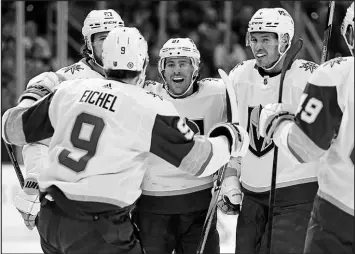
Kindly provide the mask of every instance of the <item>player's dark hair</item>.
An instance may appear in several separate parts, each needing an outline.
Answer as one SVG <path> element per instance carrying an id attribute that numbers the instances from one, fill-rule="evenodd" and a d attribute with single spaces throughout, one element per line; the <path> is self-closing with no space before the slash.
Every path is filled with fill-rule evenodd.
<path id="1" fill-rule="evenodd" d="M 108 79 L 110 78 L 119 79 L 132 79 L 138 76 L 141 73 L 138 71 L 120 70 L 117 70 L 105 69 L 104 71 Z"/>

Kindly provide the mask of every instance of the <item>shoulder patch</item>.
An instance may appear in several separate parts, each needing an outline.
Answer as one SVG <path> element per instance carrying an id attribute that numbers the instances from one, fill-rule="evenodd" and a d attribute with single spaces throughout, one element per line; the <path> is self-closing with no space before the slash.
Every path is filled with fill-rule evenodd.
<path id="1" fill-rule="evenodd" d="M 308 61 L 307 61 L 303 63 L 298 67 L 300 68 L 304 68 L 306 72 L 307 71 L 310 71 L 311 73 L 318 68 L 318 65 L 316 63 Z"/>
<path id="2" fill-rule="evenodd" d="M 232 72 L 240 66 L 244 65 L 244 61 L 243 61 L 239 63 L 230 71 Z"/>
<path id="3" fill-rule="evenodd" d="M 107 83 L 103 85 L 103 87 L 108 89 L 112 89 L 112 87 L 111 83 Z"/>
<path id="4" fill-rule="evenodd" d="M 154 86 L 160 83 L 157 82 L 152 80 L 146 80 L 144 83 L 143 88 L 147 87 L 148 86 Z"/>
<path id="5" fill-rule="evenodd" d="M 347 59 L 342 57 L 337 57 L 339 58 L 332 59 L 323 64 L 323 66 L 328 66 L 329 64 L 331 69 L 335 64 L 339 64 L 340 66 L 341 62 L 347 61 Z"/>
<path id="6" fill-rule="evenodd" d="M 205 78 L 201 80 L 200 79 L 199 83 L 210 82 L 218 82 L 221 80 L 218 78 Z"/>
<path id="7" fill-rule="evenodd" d="M 152 95 L 154 98 L 157 97 L 161 100 L 163 101 L 163 97 L 159 95 L 149 91 L 145 92 L 149 95 Z"/>
<path id="8" fill-rule="evenodd" d="M 76 63 L 74 64 L 64 68 L 63 70 L 65 74 L 66 73 L 70 71 L 72 73 L 70 74 L 74 74 L 77 71 L 78 72 L 82 70 L 84 70 L 84 69 L 80 64 Z"/>

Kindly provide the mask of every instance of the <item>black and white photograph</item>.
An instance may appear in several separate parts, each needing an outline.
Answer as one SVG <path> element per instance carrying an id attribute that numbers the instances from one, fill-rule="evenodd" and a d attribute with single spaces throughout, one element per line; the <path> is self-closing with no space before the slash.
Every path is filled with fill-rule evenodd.
<path id="1" fill-rule="evenodd" d="M 184 0 L 29 1 L 1 0 L 1 210 L 1 253 L 87 254 L 355 254 L 354 227 L 354 1 L 322 1 L 232 0 L 206 1 Z"/>

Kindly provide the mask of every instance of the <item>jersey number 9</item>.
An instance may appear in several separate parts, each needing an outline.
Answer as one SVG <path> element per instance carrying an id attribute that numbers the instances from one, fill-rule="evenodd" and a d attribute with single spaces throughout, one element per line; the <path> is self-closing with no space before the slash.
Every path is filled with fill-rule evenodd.
<path id="1" fill-rule="evenodd" d="M 187 140 L 192 140 L 194 136 L 194 133 L 183 119 L 180 118 L 178 122 L 177 123 L 177 128 L 184 136 Z"/>
<path id="2" fill-rule="evenodd" d="M 105 124 L 102 118 L 85 113 L 81 113 L 76 119 L 71 134 L 70 141 L 74 147 L 87 152 L 86 154 L 81 157 L 78 161 L 72 159 L 69 156 L 71 152 L 67 149 L 63 149 L 60 153 L 58 157 L 59 163 L 74 171 L 78 173 L 84 171 L 89 161 L 95 154 L 97 149 L 98 141 L 100 137 L 105 126 Z M 80 135 L 84 125 L 89 126 L 93 126 L 89 137 L 87 138 L 81 137 Z"/>
<path id="3" fill-rule="evenodd" d="M 308 94 L 303 93 L 301 97 L 301 102 L 297 111 L 297 114 L 301 109 L 302 111 L 300 115 L 300 116 L 303 121 L 309 124 L 313 123 L 316 119 L 320 112 L 323 107 L 323 103 L 319 100 L 313 97 L 309 99 L 303 109 L 302 107 L 308 95 Z"/>

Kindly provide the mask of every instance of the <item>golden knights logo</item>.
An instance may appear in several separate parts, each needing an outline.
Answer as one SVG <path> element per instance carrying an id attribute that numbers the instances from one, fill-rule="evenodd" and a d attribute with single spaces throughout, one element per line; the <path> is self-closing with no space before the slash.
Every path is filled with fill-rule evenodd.
<path id="1" fill-rule="evenodd" d="M 306 61 L 308 62 L 302 63 L 302 65 L 298 68 L 304 68 L 306 72 L 307 71 L 309 70 L 311 73 L 318 68 L 318 65 L 312 62 Z"/>
<path id="2" fill-rule="evenodd" d="M 81 64 L 73 64 L 73 65 L 66 67 L 64 70 L 65 73 L 70 71 L 72 73 L 70 74 L 74 74 L 77 70 L 79 72 L 80 70 L 84 70 L 84 68 L 79 65 Z"/>
<path id="3" fill-rule="evenodd" d="M 259 123 L 260 115 L 262 108 L 261 104 L 260 106 L 250 107 L 248 107 L 248 117 L 247 132 L 248 130 L 250 140 L 249 149 L 254 155 L 258 157 L 262 157 L 263 156 L 269 152 L 274 148 L 274 144 L 273 141 L 266 142 L 263 137 L 260 136 L 259 131 Z"/>
<path id="4" fill-rule="evenodd" d="M 324 66 L 330 65 L 331 69 L 335 64 L 339 64 L 340 66 L 341 62 L 346 61 L 348 60 L 342 57 L 337 57 L 339 58 L 332 59 L 325 63 L 324 62 Z"/>

